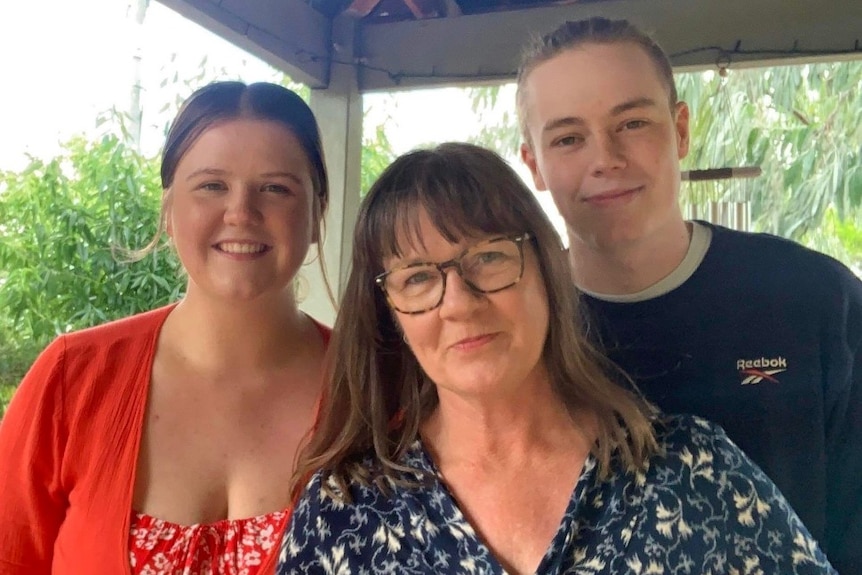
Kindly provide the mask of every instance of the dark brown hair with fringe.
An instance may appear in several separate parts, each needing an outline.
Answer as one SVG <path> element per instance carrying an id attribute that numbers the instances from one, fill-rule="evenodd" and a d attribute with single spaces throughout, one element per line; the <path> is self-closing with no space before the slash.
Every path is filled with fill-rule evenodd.
<path id="1" fill-rule="evenodd" d="M 440 233 L 453 243 L 469 237 L 529 233 L 552 312 L 543 354 L 556 393 L 572 414 L 586 406 L 597 415 L 599 438 L 594 448 L 602 475 L 609 473 L 611 457 L 617 454 L 626 470 L 640 470 L 657 447 L 650 419 L 652 408 L 637 392 L 611 380 L 612 365 L 586 341 L 578 310 L 578 295 L 572 283 L 561 239 L 532 193 L 498 154 L 469 144 L 447 143 L 433 149 L 410 152 L 394 161 L 377 180 L 361 204 L 354 234 L 352 266 L 329 347 L 324 395 L 317 427 L 301 454 L 291 490 L 296 497 L 311 474 L 320 469 L 336 484 L 341 497 L 350 498 L 346 483 L 355 479 L 366 485 L 417 484 L 416 473 L 399 462 L 418 437 L 420 425 L 437 404 L 436 389 L 403 339 L 383 293 L 374 282 L 388 256 L 400 254 L 399 238 L 423 239 L 418 235 L 418 215 L 424 210 Z"/>

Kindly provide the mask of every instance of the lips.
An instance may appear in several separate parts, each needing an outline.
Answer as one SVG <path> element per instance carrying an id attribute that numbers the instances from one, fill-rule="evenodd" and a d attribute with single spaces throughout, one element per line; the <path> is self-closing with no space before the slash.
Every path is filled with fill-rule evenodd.
<path id="1" fill-rule="evenodd" d="M 618 188 L 591 194 L 582 198 L 582 202 L 598 205 L 608 205 L 627 200 L 643 190 L 643 186 L 628 188 Z"/>
<path id="2" fill-rule="evenodd" d="M 220 251 L 229 254 L 246 255 L 263 253 L 269 249 L 268 245 L 262 243 L 230 241 L 231 242 L 218 242 L 214 247 Z"/>
<path id="3" fill-rule="evenodd" d="M 461 351 L 467 351 L 479 348 L 493 340 L 498 335 L 495 333 L 489 333 L 476 336 L 473 336 L 462 339 L 451 345 L 451 348 Z"/>

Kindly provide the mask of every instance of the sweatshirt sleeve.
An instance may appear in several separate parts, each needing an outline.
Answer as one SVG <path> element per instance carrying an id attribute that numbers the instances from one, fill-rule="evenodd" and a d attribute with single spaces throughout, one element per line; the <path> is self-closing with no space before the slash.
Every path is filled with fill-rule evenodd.
<path id="1" fill-rule="evenodd" d="M 0 424 L 0 532 L 0 572 L 4 575 L 50 575 L 54 543 L 68 503 L 61 479 L 61 467 L 66 436 L 63 403 L 65 341 L 62 336 L 48 346 L 38 357 L 18 388 Z"/>
<path id="2" fill-rule="evenodd" d="M 845 276 L 839 284 L 837 308 L 832 306 L 830 317 L 825 319 L 832 339 L 824 352 L 827 481 L 826 539 L 823 546 L 831 562 L 841 575 L 862 575 L 862 471 L 862 282 L 845 269 Z"/>

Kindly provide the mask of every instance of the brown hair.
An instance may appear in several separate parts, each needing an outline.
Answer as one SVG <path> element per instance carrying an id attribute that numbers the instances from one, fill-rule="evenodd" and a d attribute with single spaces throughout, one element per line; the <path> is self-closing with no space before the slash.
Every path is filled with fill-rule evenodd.
<path id="1" fill-rule="evenodd" d="M 595 448 L 602 473 L 608 473 L 611 454 L 618 453 L 626 469 L 639 469 L 656 446 L 649 415 L 651 408 L 638 394 L 612 382 L 608 374 L 609 363 L 586 342 L 578 316 L 578 295 L 571 282 L 568 264 L 559 236 L 536 199 L 515 172 L 496 153 L 468 144 L 448 143 L 429 150 L 414 151 L 396 159 L 375 182 L 361 204 L 354 234 L 352 266 L 328 351 L 324 397 L 316 429 L 300 457 L 292 489 L 296 496 L 309 475 L 321 468 L 333 480 L 347 498 L 346 481 L 354 479 L 384 487 L 391 481 L 410 484 L 415 472 L 398 463 L 418 436 L 420 424 L 437 404 L 436 390 L 403 338 L 383 293 L 375 284 L 374 277 L 383 272 L 383 260 L 400 252 L 399 237 L 421 242 L 418 232 L 418 215 L 424 210 L 440 233 L 452 242 L 481 235 L 530 233 L 546 293 L 553 308 L 543 354 L 556 393 L 571 412 L 587 406 L 596 413 L 601 436 Z M 370 468 L 363 463 L 370 451 L 374 461 Z"/>
<path id="2" fill-rule="evenodd" d="M 527 112 L 526 105 L 525 82 L 530 73 L 539 65 L 553 58 L 566 50 L 575 49 L 586 44 L 604 44 L 633 43 L 641 47 L 653 62 L 660 78 L 668 89 L 670 109 L 673 109 L 679 99 L 670 61 L 665 52 L 651 36 L 626 20 L 612 20 L 600 17 L 594 17 L 577 21 L 568 21 L 549 33 L 535 38 L 523 50 L 520 65 L 518 69 L 516 101 L 520 128 L 525 142 L 530 143 L 526 122 Z"/>

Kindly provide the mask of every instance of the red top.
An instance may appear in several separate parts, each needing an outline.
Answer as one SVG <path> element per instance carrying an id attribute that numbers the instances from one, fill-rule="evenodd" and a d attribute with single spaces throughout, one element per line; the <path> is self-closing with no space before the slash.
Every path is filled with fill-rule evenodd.
<path id="1" fill-rule="evenodd" d="M 0 575 L 131 575 L 129 549 L 134 481 L 156 341 L 164 321 L 174 306 L 169 306 L 106 324 L 60 336 L 42 352 L 20 385 L 0 425 Z M 271 574 L 277 561 L 277 545 L 260 570 Z"/>
<path id="2" fill-rule="evenodd" d="M 282 511 L 245 519 L 225 520 L 205 525 L 184 526 L 140 514 L 133 514 L 129 541 L 132 572 L 141 574 L 154 575 L 165 573 L 172 575 L 258 575 L 264 572 L 262 568 L 265 560 L 268 571 L 272 572 L 272 559 L 277 553 L 283 531 L 290 513 Z"/>

